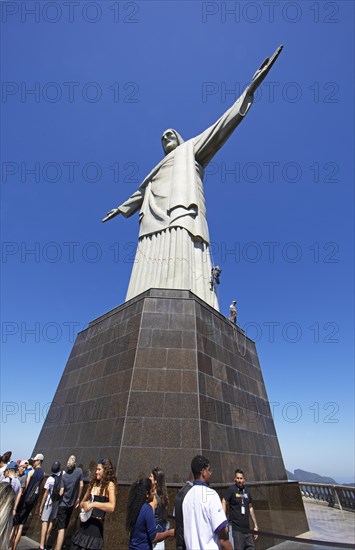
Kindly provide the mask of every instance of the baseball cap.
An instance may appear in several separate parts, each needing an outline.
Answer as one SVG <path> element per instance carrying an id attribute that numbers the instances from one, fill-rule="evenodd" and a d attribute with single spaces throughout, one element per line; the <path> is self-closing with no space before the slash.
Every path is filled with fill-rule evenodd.
<path id="1" fill-rule="evenodd" d="M 19 466 L 27 466 L 29 464 L 28 460 L 21 460 L 19 464 Z"/>
<path id="2" fill-rule="evenodd" d="M 12 470 L 10 469 L 17 470 L 18 468 L 18 466 L 16 462 L 14 461 L 12 461 L 8 463 L 5 469 L 5 471 L 8 470 Z"/>
<path id="3" fill-rule="evenodd" d="M 36 456 L 31 459 L 33 460 L 38 460 L 43 461 L 44 459 L 44 455 L 40 453 L 39 453 L 35 455 Z"/>
<path id="4" fill-rule="evenodd" d="M 53 462 L 51 469 L 52 473 L 57 474 L 61 469 L 61 463 L 58 461 L 54 461 L 56 462 Z"/>

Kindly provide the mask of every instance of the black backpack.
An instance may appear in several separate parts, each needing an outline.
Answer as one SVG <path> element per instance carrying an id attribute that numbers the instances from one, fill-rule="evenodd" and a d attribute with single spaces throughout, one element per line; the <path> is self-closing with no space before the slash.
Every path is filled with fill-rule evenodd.
<path id="1" fill-rule="evenodd" d="M 36 481 L 26 490 L 24 501 L 24 502 L 26 506 L 30 506 L 34 504 L 37 500 L 39 495 L 40 486 L 42 481 L 42 479 L 40 479 Z"/>
<path id="2" fill-rule="evenodd" d="M 51 500 L 54 502 L 59 500 L 60 498 L 60 492 L 62 476 L 62 472 L 58 475 L 53 476 L 54 478 L 54 483 L 51 495 Z"/>

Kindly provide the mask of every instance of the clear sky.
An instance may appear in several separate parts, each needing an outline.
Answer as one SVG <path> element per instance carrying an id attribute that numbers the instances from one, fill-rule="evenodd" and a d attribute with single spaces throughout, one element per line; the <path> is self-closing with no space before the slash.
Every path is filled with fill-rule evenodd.
<path id="1" fill-rule="evenodd" d="M 162 156 L 160 136 L 167 127 L 175 127 L 187 139 L 207 128 L 232 104 L 266 56 L 271 55 L 280 43 L 285 49 L 262 86 L 246 119 L 208 167 L 205 183 L 208 220 L 214 260 L 223 269 L 219 294 L 221 311 L 227 314 L 230 301 L 237 298 L 240 325 L 255 339 L 286 467 L 315 471 L 344 483 L 354 481 L 353 260 L 354 221 L 353 2 L 298 1 L 294 2 L 108 1 L 92 2 L 1 2 L 2 79 L 1 100 L 2 282 L 1 309 L 2 348 L 1 379 L 2 417 L 1 452 L 11 448 L 18 459 L 31 454 L 78 330 L 85 328 L 89 321 L 124 302 L 138 233 L 138 217 L 115 219 L 104 225 L 100 220 L 109 210 L 125 200 Z"/>

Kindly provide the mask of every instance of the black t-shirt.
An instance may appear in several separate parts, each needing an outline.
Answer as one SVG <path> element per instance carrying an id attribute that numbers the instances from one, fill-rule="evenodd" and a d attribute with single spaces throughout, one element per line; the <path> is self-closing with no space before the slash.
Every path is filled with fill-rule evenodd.
<path id="1" fill-rule="evenodd" d="M 236 530 L 244 533 L 248 533 L 250 529 L 249 520 L 249 506 L 252 502 L 252 498 L 250 493 L 247 488 L 240 489 L 236 483 L 228 488 L 224 498 L 229 504 L 229 520 L 232 524 L 232 530 Z M 244 513 L 242 513 L 242 507 L 244 507 Z"/>

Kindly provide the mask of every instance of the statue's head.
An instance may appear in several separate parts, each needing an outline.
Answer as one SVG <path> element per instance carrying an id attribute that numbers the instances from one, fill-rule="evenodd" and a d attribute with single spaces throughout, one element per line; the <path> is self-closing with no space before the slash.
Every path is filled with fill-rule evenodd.
<path id="1" fill-rule="evenodd" d="M 176 130 L 169 128 L 163 134 L 161 139 L 163 148 L 166 155 L 172 151 L 177 147 L 183 143 L 184 143 L 184 140 Z"/>

